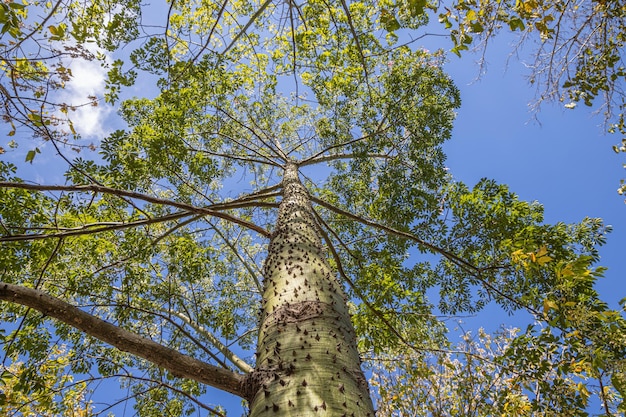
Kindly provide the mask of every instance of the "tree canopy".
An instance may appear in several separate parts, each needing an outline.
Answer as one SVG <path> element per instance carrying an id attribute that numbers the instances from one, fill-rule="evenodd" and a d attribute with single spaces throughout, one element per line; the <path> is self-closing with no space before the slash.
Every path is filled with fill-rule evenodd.
<path id="1" fill-rule="evenodd" d="M 574 109 L 581 103 L 602 115 L 607 132 L 621 136 L 613 150 L 617 153 L 626 152 L 626 126 L 624 116 L 626 105 L 626 93 L 624 89 L 626 78 L 626 63 L 624 59 L 626 3 L 620 0 L 567 1 L 563 2 L 538 0 L 516 1 L 509 0 L 495 1 L 458 0 L 449 2 L 430 3 L 417 1 L 408 3 L 428 11 L 449 31 L 453 46 L 451 51 L 460 56 L 474 46 L 482 52 L 482 63 L 490 41 L 501 32 L 508 31 L 515 35 L 511 55 L 524 61 L 527 68 L 527 80 L 536 90 L 536 100 L 533 106 L 537 110 L 543 101 L 560 101 L 566 109 Z M 401 2 L 388 7 L 388 29 L 393 32 L 403 27 Z M 622 179 L 619 194 L 626 192 L 626 186 Z"/>
<path id="2" fill-rule="evenodd" d="M 197 1 L 155 3 L 101 1 L 59 2 L 7 2 L 0 4 L 0 91 L 6 142 L 0 150 L 0 287 L 3 359 L 1 407 L 16 416 L 47 408 L 52 413 L 101 413 L 128 399 L 139 415 L 225 414 L 217 399 L 204 396 L 209 385 L 249 399 L 243 380 L 262 371 L 255 368 L 260 306 L 267 304 L 269 241 L 278 234 L 279 206 L 287 194 L 284 178 L 301 176 L 327 262 L 345 292 L 359 351 L 379 380 L 420 381 L 416 398 L 432 398 L 431 387 L 441 387 L 448 402 L 459 392 L 495 383 L 498 389 L 483 414 L 516 410 L 520 416 L 554 410 L 562 415 L 585 415 L 593 396 L 607 416 L 624 410 L 622 399 L 626 389 L 626 326 L 622 315 L 601 301 L 593 285 L 604 269 L 595 265 L 608 228 L 598 219 L 587 218 L 578 224 L 545 224 L 541 204 L 522 201 L 506 186 L 487 179 L 471 187 L 453 180 L 446 168 L 442 145 L 450 136 L 456 109 L 461 105 L 458 90 L 442 70 L 443 52 L 431 53 L 395 34 L 402 28 L 417 31 L 428 22 L 426 2 L 348 2 Z M 476 313 L 492 302 L 507 312 L 527 311 L 531 324 L 521 332 L 494 336 L 501 347 L 480 350 L 474 342 L 455 348 L 440 314 Z M 75 66 L 94 62 L 106 69 L 105 94 L 69 101 L 67 91 Z M 82 109 L 116 105 L 118 117 L 100 138 L 83 137 L 74 121 Z M 84 398 L 109 378 L 121 384 L 120 397 L 96 410 Z M 385 386 L 374 393 L 381 410 L 403 410 L 406 392 Z M 50 167 L 49 178 L 29 178 L 28 166 L 39 163 Z M 27 148 L 24 164 L 11 157 Z M 286 262 L 281 266 L 296 276 L 297 267 Z M 470 374 L 479 367 L 483 370 L 472 383 Z"/>

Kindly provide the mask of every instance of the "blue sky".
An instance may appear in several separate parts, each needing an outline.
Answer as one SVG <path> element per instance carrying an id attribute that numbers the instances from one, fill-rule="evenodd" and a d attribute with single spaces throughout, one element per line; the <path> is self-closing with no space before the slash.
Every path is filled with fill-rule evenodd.
<path id="1" fill-rule="evenodd" d="M 626 296 L 626 286 L 622 270 L 626 232 L 626 205 L 623 198 L 617 194 L 620 179 L 626 177 L 623 156 L 615 154 L 611 147 L 622 139 L 615 135 L 605 135 L 602 127 L 603 115 L 593 115 L 591 110 L 584 106 L 567 110 L 562 103 L 544 103 L 536 115 L 530 112 L 528 105 L 535 97 L 535 91 L 523 78 L 527 73 L 523 63 L 514 58 L 506 62 L 511 49 L 505 38 L 492 43 L 487 55 L 487 73 L 477 80 L 478 66 L 473 64 L 476 55 L 468 54 L 461 59 L 450 55 L 446 69 L 461 90 L 462 104 L 459 110 L 452 139 L 446 144 L 447 164 L 455 178 L 471 186 L 484 177 L 492 178 L 507 185 L 524 200 L 538 201 L 544 205 L 546 222 L 578 222 L 586 216 L 603 218 L 605 223 L 614 226 L 606 244 L 600 251 L 600 264 L 609 268 L 599 286 L 602 295 L 612 308 L 619 308 L 618 300 Z"/>

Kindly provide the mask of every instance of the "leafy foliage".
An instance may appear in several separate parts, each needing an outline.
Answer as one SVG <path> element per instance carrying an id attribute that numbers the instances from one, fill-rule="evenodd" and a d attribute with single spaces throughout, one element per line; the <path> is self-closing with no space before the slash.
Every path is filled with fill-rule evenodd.
<path id="1" fill-rule="evenodd" d="M 501 330 L 490 336 L 480 328 L 476 334 L 469 332 L 462 334 L 461 341 L 449 351 L 435 352 L 419 356 L 412 354 L 387 355 L 377 358 L 371 382 L 379 391 L 379 416 L 402 415 L 446 416 L 459 415 L 491 416 L 496 415 L 524 416 L 547 415 L 588 416 L 591 409 L 595 416 L 600 409 L 603 415 L 616 415 L 624 411 L 620 393 L 606 384 L 610 379 L 610 374 L 596 373 L 588 367 L 589 363 L 575 354 L 576 350 L 569 346 L 566 338 L 559 337 L 546 330 L 529 329 L 523 333 L 516 329 Z M 523 349 L 524 355 L 518 355 Z"/>
<path id="2" fill-rule="evenodd" d="M 623 53 L 626 40 L 626 4 L 621 0 L 615 1 L 595 0 L 591 1 L 501 0 L 492 1 L 456 0 L 448 2 L 425 2 L 417 1 L 395 2 L 380 2 L 379 17 L 390 39 L 398 40 L 397 32 L 407 29 L 415 29 L 411 19 L 428 13 L 436 17 L 450 35 L 452 45 L 451 52 L 459 56 L 474 46 L 483 51 L 482 61 L 489 42 L 501 32 L 509 32 L 517 38 L 516 55 L 522 56 L 529 71 L 528 81 L 537 88 L 537 108 L 544 99 L 562 102 L 565 108 L 572 109 L 581 103 L 589 107 L 593 106 L 604 115 L 608 132 L 626 135 L 624 112 L 626 108 L 624 85 L 626 78 L 626 67 Z M 626 151 L 622 142 L 612 148 L 619 153 Z M 618 191 L 622 194 L 626 191 L 623 181 Z M 530 59 L 525 57 L 529 51 Z"/>
<path id="3" fill-rule="evenodd" d="M 69 365 L 71 354 L 56 346 L 53 352 L 36 364 L 36 367 L 28 367 L 20 362 L 14 362 L 8 367 L 2 366 L 0 401 L 0 410 L 4 415 L 39 416 L 56 416 L 89 417 L 93 415 L 92 406 L 87 399 L 86 383 L 84 381 L 74 382 L 72 377 L 65 368 Z"/>
<path id="4" fill-rule="evenodd" d="M 438 315 L 479 311 L 493 301 L 509 312 L 527 310 L 542 324 L 513 339 L 497 339 L 507 348 L 484 353 L 503 369 L 521 367 L 525 375 L 503 386 L 502 397 L 514 398 L 549 373 L 547 391 L 570 378 L 565 359 L 551 357 L 557 347 L 582 367 L 575 378 L 589 375 L 615 387 L 615 403 L 624 386 L 622 317 L 601 303 L 592 287 L 601 270 L 592 267 L 607 230 L 597 218 L 574 225 L 545 225 L 540 204 L 520 201 L 507 187 L 485 179 L 472 189 L 454 181 L 447 171 L 441 145 L 449 138 L 460 93 L 441 69 L 443 55 L 399 44 L 393 32 L 426 24 L 430 3 L 414 0 L 395 2 L 354 1 L 334 3 L 312 0 L 302 4 L 240 0 L 231 2 L 166 2 L 158 13 L 139 3 L 108 2 L 2 5 L 8 38 L 2 38 L 0 92 L 6 99 L 2 114 L 15 147 L 28 141 L 29 130 L 39 142 L 26 155 L 26 163 L 44 163 L 56 152 L 64 163 L 63 181 L 52 163 L 50 177 L 36 183 L 25 181 L 29 171 L 7 151 L 0 162 L 0 267 L 3 282 L 41 291 L 141 337 L 237 375 L 254 373 L 253 354 L 268 238 L 275 230 L 283 170 L 295 163 L 304 179 L 329 260 L 347 290 L 361 353 L 379 356 L 391 351 L 409 356 L 422 378 L 435 375 L 421 361 L 429 351 L 442 353 L 440 363 L 452 363 L 442 352 L 450 346 L 445 324 Z M 9 298 L 0 305 L 0 318 L 10 333 L 3 340 L 5 357 L 30 369 L 46 361 L 49 346 L 71 345 L 71 360 L 51 372 L 55 375 L 89 374 L 118 379 L 139 415 L 188 415 L 200 410 L 223 416 L 221 409 L 202 400 L 206 386 L 85 335 L 69 322 L 53 321 Z M 72 62 L 99 62 L 107 74 L 103 96 L 88 99 L 88 104 L 119 104 L 119 119 L 97 146 L 98 154 L 68 155 L 67 149 L 89 147 L 73 127 L 72 116 L 79 103 L 66 102 L 61 94 L 72 77 Z M 520 398 L 514 407 L 585 407 L 583 389 L 567 386 L 564 394 L 545 403 Z M 458 369 L 473 370 L 476 366 L 465 357 Z M 485 382 L 499 371 L 494 368 L 483 371 Z M 543 359 L 541 376 L 531 364 Z"/>
<path id="5" fill-rule="evenodd" d="M 573 415 L 588 416 L 590 409 L 602 410 L 603 415 L 616 415 L 625 411 L 623 378 L 626 371 L 626 353 L 623 342 L 626 332 L 626 321 L 619 311 L 610 310 L 599 298 L 592 285 L 602 276 L 602 269 L 591 270 L 592 257 L 581 256 L 568 262 L 556 262 L 549 254 L 545 246 L 534 252 L 515 251 L 512 260 L 518 269 L 541 271 L 554 280 L 551 288 L 535 298 L 530 296 L 536 289 L 531 289 L 517 300 L 544 299 L 542 309 L 528 308 L 541 323 L 530 324 L 523 333 L 518 329 L 511 329 L 490 335 L 480 329 L 476 335 L 471 332 L 462 333 L 462 342 L 446 350 L 436 349 L 417 354 L 403 347 L 371 359 L 375 369 L 371 383 L 379 388 L 379 404 L 381 415 L 511 415 L 520 416 L 543 415 Z"/>

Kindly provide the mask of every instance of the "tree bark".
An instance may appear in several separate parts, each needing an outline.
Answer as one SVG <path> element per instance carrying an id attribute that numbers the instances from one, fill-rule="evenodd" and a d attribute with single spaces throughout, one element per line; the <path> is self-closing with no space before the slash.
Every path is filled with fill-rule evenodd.
<path id="1" fill-rule="evenodd" d="M 347 308 L 346 298 L 341 285 L 332 273 L 324 255 L 319 232 L 306 189 L 299 180 L 297 166 L 288 163 L 283 179 L 283 199 L 280 205 L 276 228 L 271 239 L 264 268 L 264 287 L 256 369 L 249 377 L 247 396 L 250 402 L 250 417 L 265 416 L 353 416 L 358 417 L 375 416 L 366 379 L 361 369 L 355 334 Z"/>

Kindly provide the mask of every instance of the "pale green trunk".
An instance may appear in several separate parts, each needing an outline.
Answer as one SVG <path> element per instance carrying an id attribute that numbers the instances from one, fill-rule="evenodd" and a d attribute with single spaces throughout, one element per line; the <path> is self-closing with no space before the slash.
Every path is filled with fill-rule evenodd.
<path id="1" fill-rule="evenodd" d="M 257 355 L 257 365 L 249 382 L 250 416 L 353 416 L 358 417 L 375 416 L 366 380 L 361 369 L 355 335 L 346 306 L 346 298 L 341 286 L 330 269 L 323 253 L 320 237 L 307 192 L 299 179 L 296 165 L 288 165 L 283 179 L 284 193 L 275 230 L 269 246 L 264 273 L 264 290 Z"/>

